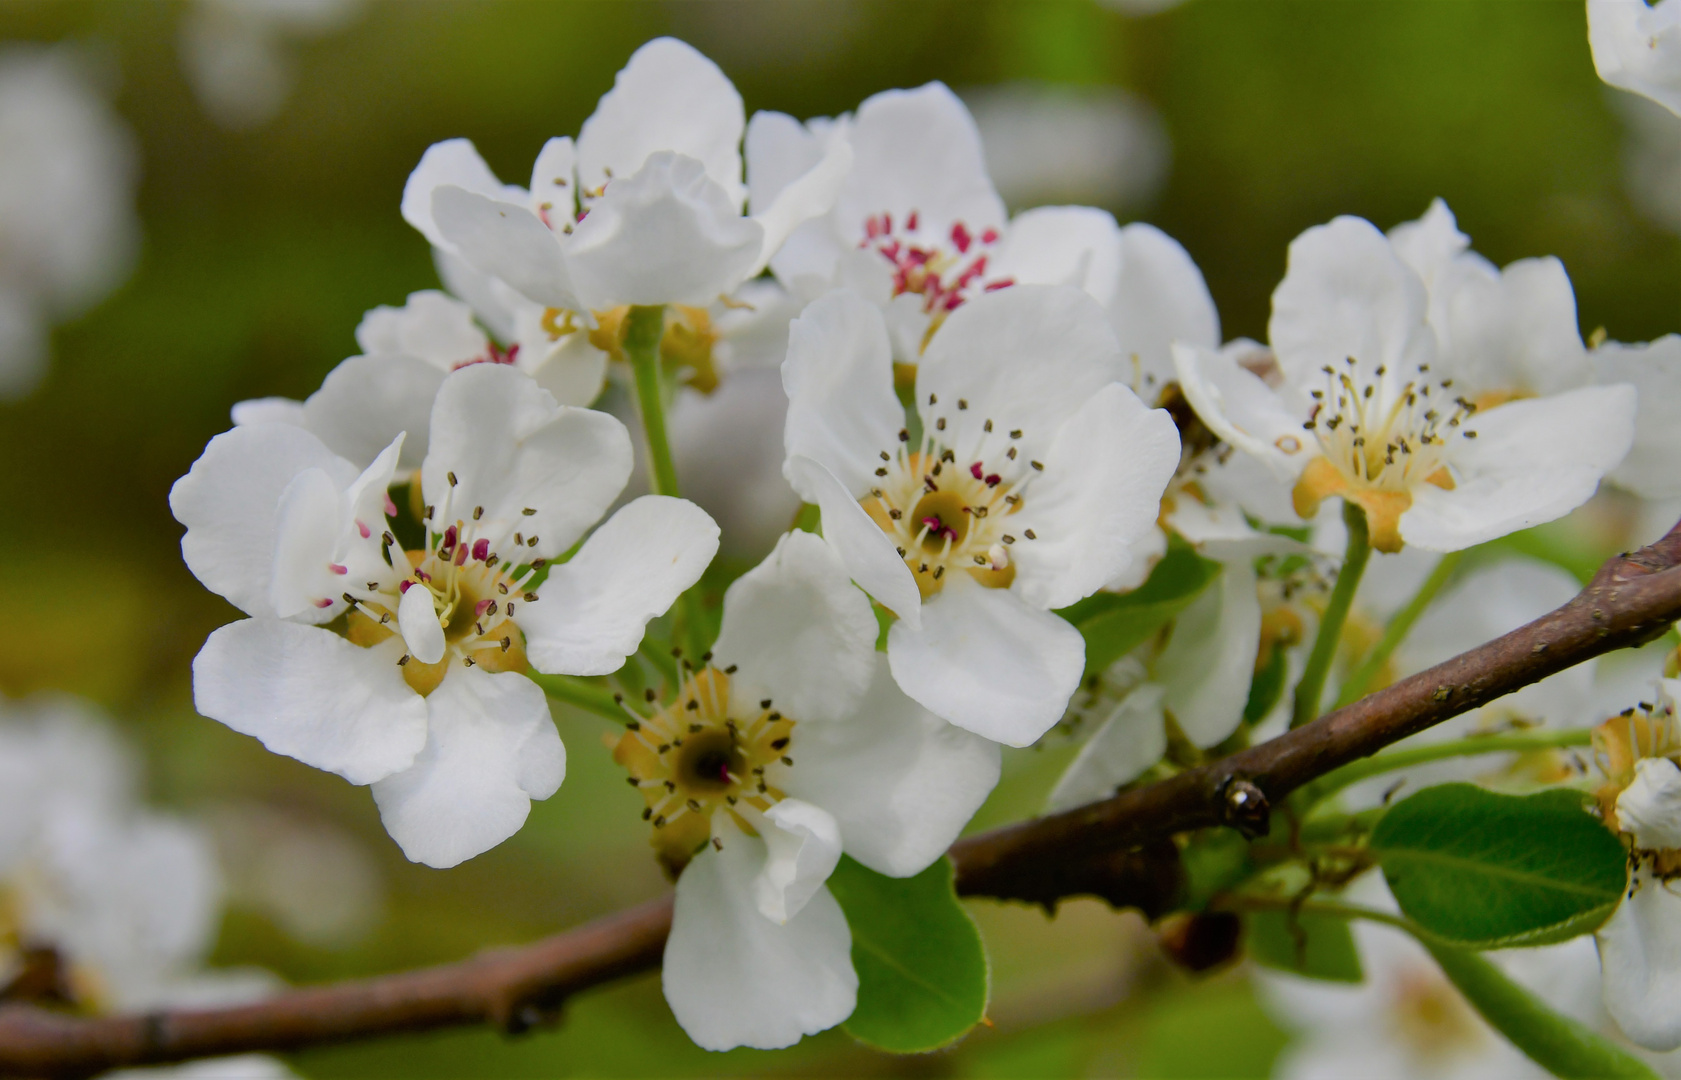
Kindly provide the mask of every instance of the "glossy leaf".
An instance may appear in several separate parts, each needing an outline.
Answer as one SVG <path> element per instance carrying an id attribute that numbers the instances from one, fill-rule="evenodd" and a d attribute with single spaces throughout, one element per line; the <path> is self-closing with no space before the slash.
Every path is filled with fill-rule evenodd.
<path id="1" fill-rule="evenodd" d="M 951 864 L 944 857 L 916 876 L 900 879 L 886 877 L 844 857 L 827 884 L 845 910 L 852 935 L 852 958 L 859 977 L 857 1007 L 844 1026 L 854 1038 L 883 1050 L 900 1053 L 925 1052 L 952 1043 L 984 1018 L 989 994 L 989 968 L 980 933 L 953 891 Z"/>
<path id="2" fill-rule="evenodd" d="M 1185 609 L 1219 575 L 1220 563 L 1203 558 L 1183 542 L 1175 541 L 1142 586 L 1126 594 L 1100 592 L 1058 612 L 1081 632 L 1086 642 L 1086 673 L 1097 673 L 1144 642 Z"/>
<path id="3" fill-rule="evenodd" d="M 1625 853 L 1618 839 L 1585 809 L 1578 794 L 1560 789 L 1522 797 L 1492 793 L 1470 784 L 1456 783 L 1427 788 L 1391 808 L 1374 830 L 1370 845 L 1403 912 L 1425 930 L 1448 942 L 1483 948 L 1562 941 L 1597 928 L 1618 904 L 1627 882 Z"/>

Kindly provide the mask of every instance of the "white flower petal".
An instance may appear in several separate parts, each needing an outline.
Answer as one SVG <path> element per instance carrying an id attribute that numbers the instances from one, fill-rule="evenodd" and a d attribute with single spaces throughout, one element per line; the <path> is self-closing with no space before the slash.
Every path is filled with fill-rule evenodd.
<path id="1" fill-rule="evenodd" d="M 1547 398 L 1518 400 L 1475 415 L 1464 427 L 1477 432 L 1477 439 L 1451 438 L 1447 449 L 1456 487 L 1450 491 L 1424 484 L 1414 489 L 1412 506 L 1399 520 L 1404 541 L 1436 552 L 1458 550 L 1561 517 L 1591 497 L 1604 473 L 1621 461 L 1631 445 L 1638 397 L 1632 386 L 1587 387 Z"/>
<path id="2" fill-rule="evenodd" d="M 1054 206 L 1027 210 L 1012 219 L 989 266 L 988 279 L 1009 278 L 1020 284 L 1066 285 L 1081 289 L 1106 307 L 1114 296 L 1122 268 L 1120 230 L 1111 213 L 1086 206 Z"/>
<path id="3" fill-rule="evenodd" d="M 475 315 L 499 340 L 508 341 L 514 337 L 514 316 L 511 306 L 533 303 L 503 282 L 478 270 L 460 256 L 443 247 L 433 247 L 432 252 L 434 265 L 440 279 L 448 293 L 460 298 L 470 305 Z"/>
<path id="4" fill-rule="evenodd" d="M 422 360 L 444 372 L 484 355 L 487 343 L 483 331 L 476 325 L 471 307 L 437 290 L 422 290 L 410 294 L 402 308 L 382 305 L 367 312 L 355 332 L 357 343 L 365 355 L 398 355 Z"/>
<path id="5" fill-rule="evenodd" d="M 1103 800 L 1160 760 L 1168 749 L 1162 703 L 1166 688 L 1153 682 L 1137 686 L 1115 705 L 1081 749 L 1057 783 L 1047 800 L 1046 811 L 1056 813 Z"/>
<path id="6" fill-rule="evenodd" d="M 1154 666 L 1154 677 L 1168 689 L 1162 705 L 1194 744 L 1205 749 L 1219 744 L 1235 731 L 1244 713 L 1259 645 L 1262 617 L 1252 556 L 1246 552 L 1224 563 L 1219 582 L 1206 588 L 1176 620 L 1169 642 Z"/>
<path id="7" fill-rule="evenodd" d="M 342 519 L 339 488 L 325 470 L 311 467 L 297 474 L 281 494 L 276 511 L 276 530 L 268 598 L 275 614 L 282 619 L 306 613 L 319 599 L 336 597 L 343 589 L 334 589 L 329 565 L 337 545 Z"/>
<path id="8" fill-rule="evenodd" d="M 785 924 L 802 910 L 832 874 L 842 853 L 841 835 L 835 819 L 826 810 L 795 798 L 786 798 L 772 806 L 763 816 L 766 825 L 759 830 L 769 856 L 753 883 L 753 892 L 758 909 L 764 917 L 778 924 Z"/>
<path id="9" fill-rule="evenodd" d="M 801 500 L 783 476 L 783 422 L 787 406 L 779 370 L 760 368 L 733 371 L 711 394 L 702 394 L 690 387 L 681 388 L 667 413 L 667 427 L 682 493 L 711 514 L 722 530 L 722 550 L 730 556 L 754 559 L 771 549 L 800 512 Z"/>
<path id="10" fill-rule="evenodd" d="M 688 304 L 702 307 L 730 291 L 758 271 L 766 233 L 759 223 L 740 214 L 740 202 L 710 177 L 698 159 L 664 151 L 651 155 L 638 171 L 612 182 L 573 233 L 565 258 L 577 282 L 579 298 L 593 311 L 625 304 Z"/>
<path id="11" fill-rule="evenodd" d="M 738 212 L 745 197 L 739 148 L 745 127 L 745 113 L 741 97 L 717 65 L 689 45 L 674 38 L 662 37 L 640 46 L 615 78 L 614 88 L 602 97 L 595 112 L 583 125 L 577 143 L 579 181 L 588 189 L 611 186 L 641 169 L 649 157 L 660 151 L 673 151 L 699 161 L 712 181 L 721 187 Z"/>
<path id="12" fill-rule="evenodd" d="M 396 355 L 350 357 L 332 370 L 317 391 L 303 405 L 304 423 L 333 451 L 351 461 L 370 461 L 397 436 L 407 432 L 400 465 L 406 472 L 419 466 L 427 451 L 430 416 L 438 390 L 448 373 L 427 361 Z"/>
<path id="13" fill-rule="evenodd" d="M 432 212 L 438 231 L 447 238 L 450 248 L 477 271 L 499 279 L 537 303 L 569 311 L 584 308 L 574 288 L 572 275 L 556 237 L 523 203 L 489 198 L 454 185 L 441 186 L 432 194 Z"/>
<path id="14" fill-rule="evenodd" d="M 404 220 L 419 231 L 436 247 L 448 248 L 450 244 L 433 219 L 433 193 L 438 187 L 453 186 L 493 199 L 518 199 L 524 194 L 519 188 L 502 184 L 490 170 L 469 140 L 458 138 L 436 143 L 429 147 L 405 183 L 400 209 Z"/>
<path id="15" fill-rule="evenodd" d="M 745 835 L 726 822 L 717 828 L 722 850 L 703 849 L 685 869 L 677 884 L 675 909 L 662 967 L 662 989 L 679 1024 L 695 1043 L 705 1049 L 727 1050 L 741 1045 L 775 1050 L 844 1021 L 856 1005 L 857 977 L 850 958 L 851 936 L 844 914 L 827 888 L 820 888 L 796 916 L 781 926 L 761 915 L 751 888 L 767 857 L 764 840 Z"/>
<path id="16" fill-rule="evenodd" d="M 606 521 L 568 562 L 554 567 L 537 593 L 538 600 L 519 604 L 517 623 L 526 636 L 526 651 L 538 671 L 574 675 L 601 675 L 617 671 L 642 642 L 648 621 L 666 612 L 682 592 L 697 582 L 718 549 L 719 528 L 703 510 L 686 500 L 649 494 L 630 502 Z"/>
<path id="17" fill-rule="evenodd" d="M 1433 199 L 1425 214 L 1415 221 L 1405 222 L 1389 230 L 1387 235 L 1397 256 L 1418 275 L 1428 288 L 1432 288 L 1437 274 L 1449 266 L 1454 258 L 1467 250 L 1470 242 L 1469 238 L 1457 228 L 1456 219 L 1443 199 Z"/>
<path id="18" fill-rule="evenodd" d="M 765 213 L 789 186 L 813 173 L 817 166 L 831 157 L 836 142 L 845 140 L 846 123 L 819 118 L 805 125 L 784 113 L 757 112 L 749 122 L 745 140 L 749 193 L 749 211 L 756 216 Z M 837 235 L 833 221 L 817 219 L 795 228 L 771 258 L 770 265 L 780 281 L 790 286 L 798 279 L 809 278 L 826 284 L 835 276 L 836 264 L 847 246 Z"/>
<path id="19" fill-rule="evenodd" d="M 1644 0 L 1588 0 L 1587 11 L 1590 46 L 1595 66 L 1601 78 L 1609 85 L 1650 98 L 1681 117 L 1681 10 L 1670 0 L 1649 6 Z"/>
<path id="20" fill-rule="evenodd" d="M 1626 897 L 1608 921 L 1596 933 L 1602 968 L 1602 987 L 1605 1006 L 1625 1034 L 1636 1043 L 1650 1050 L 1667 1051 L 1681 1047 L 1681 898 L 1670 884 L 1659 879 L 1643 865 L 1630 880 L 1634 895 Z"/>
<path id="21" fill-rule="evenodd" d="M 1268 335 L 1287 380 L 1293 383 L 1310 382 L 1325 364 L 1343 365 L 1353 357 L 1366 372 L 1383 365 L 1394 379 L 1434 360 L 1434 338 L 1425 322 L 1427 296 L 1421 279 L 1397 257 L 1387 238 L 1366 220 L 1345 216 L 1303 232 L 1289 247 L 1287 274 L 1275 291 Z"/>
<path id="22" fill-rule="evenodd" d="M 1241 366 L 1234 355 L 1177 344 L 1173 348 L 1176 370 L 1182 390 L 1203 423 L 1217 435 L 1240 450 L 1263 461 L 1280 481 L 1291 483 L 1317 452 L 1317 442 L 1302 427 L 1304 412 L 1299 416 L 1258 376 Z"/>
<path id="23" fill-rule="evenodd" d="M 779 711 L 800 721 L 838 720 L 851 714 L 869 686 L 876 664 L 875 642 L 880 631 L 868 598 L 854 586 L 835 548 L 815 535 L 797 531 L 785 534 L 767 559 L 731 584 L 725 595 L 722 625 L 713 650 L 717 667 L 735 666 L 732 693 L 745 700 L 773 699 Z"/>
<path id="24" fill-rule="evenodd" d="M 1622 829 L 1633 834 L 1637 848 L 1642 850 L 1681 849 L 1681 769 L 1667 758 L 1642 758 L 1635 763 L 1635 778 L 1618 797 L 1616 804 L 1618 822 Z"/>
<path id="25" fill-rule="evenodd" d="M 274 616 L 269 594 L 276 530 L 276 515 L 281 494 L 297 474 L 312 467 L 324 470 L 335 483 L 348 486 L 356 477 L 356 468 L 330 451 L 316 436 L 300 427 L 284 424 L 261 424 L 235 428 L 213 438 L 187 475 L 178 480 L 169 494 L 172 513 L 188 529 L 182 540 L 183 558 L 201 582 L 252 616 Z"/>
<path id="26" fill-rule="evenodd" d="M 1431 322 L 1440 340 L 1442 374 L 1450 374 L 1467 392 L 1490 391 L 1547 395 L 1591 383 L 1591 365 L 1577 327 L 1577 311 L 1572 287 L 1562 264 L 1554 257 L 1520 260 L 1499 271 L 1476 255 L 1461 256 L 1437 274 L 1431 297 Z"/>
<path id="27" fill-rule="evenodd" d="M 1130 383 L 1130 364 L 1124 360 L 1101 307 L 1088 294 L 1069 286 L 1019 285 L 977 297 L 951 313 L 928 346 L 917 369 L 917 406 L 929 431 L 936 415 L 948 421 L 942 440 L 962 451 L 981 442 L 988 419 L 998 428 L 1025 432 L 1016 443 L 1025 457 L 1040 458 L 1047 452 L 1058 428 L 1108 382 Z"/>
<path id="28" fill-rule="evenodd" d="M 519 336 L 518 367 L 529 374 L 562 405 L 589 406 L 600 397 L 606 381 L 609 356 L 590 342 L 586 332 L 576 331 L 564 336 L 557 346 L 539 326 L 532 332 L 522 332 Z M 528 312 L 533 323 L 538 322 L 547 311 L 531 307 Z"/>
<path id="29" fill-rule="evenodd" d="M 550 716 L 544 692 L 524 676 L 513 672 L 490 673 L 476 667 L 452 666 L 442 683 L 424 700 L 428 711 L 428 739 L 410 768 L 375 783 L 372 790 L 386 829 L 410 860 L 445 869 L 498 845 L 519 830 L 529 814 L 530 799 L 547 799 L 561 784 L 565 771 L 565 751 Z"/>
<path id="30" fill-rule="evenodd" d="M 1121 269 L 1119 279 L 1107 309 L 1123 354 L 1137 367 L 1128 383 L 1137 386 L 1148 401 L 1175 377 L 1172 346 L 1175 341 L 1213 350 L 1221 345 L 1218 315 L 1201 272 L 1182 245 L 1152 225 L 1133 222 L 1120 230 Z"/>
<path id="31" fill-rule="evenodd" d="M 829 141 L 821 158 L 808 170 L 783 187 L 769 205 L 753 213 L 753 219 L 759 223 L 763 231 L 760 254 L 752 272 L 756 274 L 767 266 L 791 235 L 804 224 L 825 214 L 832 208 L 849 174 L 853 160 L 850 144 L 842 139 Z"/>
<path id="32" fill-rule="evenodd" d="M 248 426 L 265 423 L 282 423 L 300 426 L 307 426 L 302 402 L 281 397 L 266 397 L 238 402 L 231 407 L 230 418 L 235 426 Z"/>
<path id="33" fill-rule="evenodd" d="M 1085 649 L 1080 633 L 1058 616 L 1025 603 L 1010 590 L 984 588 L 959 574 L 925 605 L 920 630 L 901 620 L 889 631 L 888 654 L 894 678 L 905 693 L 940 717 L 979 735 L 1010 746 L 1029 746 L 1060 720 L 1083 672 Z"/>
<path id="34" fill-rule="evenodd" d="M 1020 507 L 1021 530 L 1033 529 L 1033 540 L 1020 532 L 1009 553 L 1017 568 L 1015 589 L 1026 603 L 1049 609 L 1070 605 L 1122 574 L 1132 559 L 1132 546 L 1155 529 L 1163 493 L 1180 463 L 1180 442 L 1175 424 L 1165 411 L 1149 409 L 1125 386 L 1112 382 L 1098 390 L 1058 431 L 1045 456 L 1044 468 L 1031 485 Z"/>
<path id="35" fill-rule="evenodd" d="M 577 199 L 576 184 L 576 150 L 571 137 L 558 137 L 547 140 L 534 162 L 530 185 L 531 208 L 548 222 L 551 228 L 558 228 L 574 220 Z"/>
<path id="36" fill-rule="evenodd" d="M 943 83 L 932 82 L 914 90 L 890 90 L 868 98 L 861 105 L 848 135 L 855 155 L 852 174 L 836 205 L 835 219 L 846 242 L 862 240 L 865 218 L 886 212 L 901 220 L 916 210 L 930 235 L 943 236 L 952 224 L 962 222 L 973 233 L 1005 225 L 1006 211 L 987 174 L 979 133 L 966 107 Z"/>
<path id="37" fill-rule="evenodd" d="M 427 503 L 438 508 L 437 528 L 443 528 L 444 506 L 449 505 L 451 518 L 469 519 L 476 507 L 485 508 L 478 527 L 482 536 L 508 535 L 519 529 L 528 542 L 517 558 L 551 558 L 568 549 L 606 511 L 628 481 L 633 461 L 629 436 L 623 424 L 606 413 L 559 405 L 527 376 L 511 367 L 485 364 L 468 367 L 451 375 L 440 389 L 432 415 L 429 452 L 421 473 Z M 454 475 L 459 488 L 451 494 L 450 474 Z M 502 552 L 504 562 L 515 556 Z"/>
<path id="38" fill-rule="evenodd" d="M 1626 383 L 1638 389 L 1638 406 L 1633 447 L 1624 461 L 1609 473 L 1610 481 L 1646 499 L 1670 499 L 1681 495 L 1681 425 L 1674 421 L 1681 412 L 1681 334 L 1669 334 L 1644 345 L 1607 342 L 1591 353 L 1598 369 L 1596 381 L 1602 384 Z"/>
<path id="39" fill-rule="evenodd" d="M 370 649 L 361 648 L 327 630 L 268 619 L 250 619 L 223 626 L 211 634 L 193 663 L 195 707 L 200 713 L 259 740 L 272 751 L 337 774 L 356 784 L 367 784 L 409 767 L 426 742 L 426 703 L 408 687 L 396 662 L 403 650 L 391 641 Z"/>
<path id="40" fill-rule="evenodd" d="M 877 601 L 913 627 L 921 624 L 921 597 L 911 570 L 897 553 L 891 540 L 824 466 L 809 458 L 796 455 L 787 461 L 788 477 L 797 490 L 806 490 L 821 510 L 824 540 L 832 544 L 854 581 Z"/>
<path id="41" fill-rule="evenodd" d="M 789 793 L 824 808 L 837 819 L 846 853 L 874 871 L 896 877 L 912 876 L 928 866 L 950 846 L 999 781 L 1001 756 L 998 744 L 939 719 L 907 697 L 894 681 L 885 658 L 872 655 L 869 691 L 850 716 L 838 723 L 802 722 L 796 726 L 792 751 L 799 763 L 785 775 Z"/>
<path id="42" fill-rule="evenodd" d="M 446 647 L 444 631 L 434 604 L 434 598 L 430 590 L 416 583 L 404 592 L 398 606 L 398 626 L 408 651 L 422 663 L 433 664 L 442 660 Z"/>
<path id="43" fill-rule="evenodd" d="M 904 423 L 904 411 L 893 391 L 892 354 L 881 310 L 849 289 L 830 293 L 809 305 L 789 327 L 789 344 L 781 378 L 790 403 L 783 436 L 788 457 L 803 456 L 822 464 L 855 498 L 865 495 L 871 488 L 881 452 L 895 452 Z M 785 466 L 789 480 L 807 501 L 816 502 L 816 492 L 801 486 L 790 466 Z"/>

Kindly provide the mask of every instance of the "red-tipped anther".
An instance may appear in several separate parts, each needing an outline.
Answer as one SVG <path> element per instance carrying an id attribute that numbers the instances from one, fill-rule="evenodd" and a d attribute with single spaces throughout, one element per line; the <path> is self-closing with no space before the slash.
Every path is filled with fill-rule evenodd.
<path id="1" fill-rule="evenodd" d="M 906 220 L 906 227 L 908 231 L 916 231 L 919 226 L 918 211 L 912 210 L 909 214 Z"/>
<path id="2" fill-rule="evenodd" d="M 980 462 L 971 463 L 970 469 L 971 475 L 978 480 L 983 479 L 983 468 Z"/>
<path id="3" fill-rule="evenodd" d="M 459 534 L 456 525 L 450 525 L 445 531 L 441 547 L 446 550 L 455 548 Z"/>
<path id="4" fill-rule="evenodd" d="M 990 487 L 996 487 L 1001 481 L 1001 476 L 998 474 L 990 474 L 985 477 L 985 483 Z"/>
<path id="5" fill-rule="evenodd" d="M 454 565 L 459 566 L 464 565 L 469 553 L 467 545 L 462 545 L 456 551 L 453 561 Z"/>
<path id="6" fill-rule="evenodd" d="M 984 292 L 990 292 L 1005 288 L 1012 286 L 1017 282 L 1012 278 L 1003 278 L 987 283 L 984 287 Z"/>
<path id="7" fill-rule="evenodd" d="M 931 516 L 921 519 L 921 524 L 928 528 L 938 536 L 944 527 L 940 518 L 936 516 Z"/>
<path id="8" fill-rule="evenodd" d="M 332 606 L 334 601 L 328 598 L 324 598 L 314 602 L 314 605 L 318 608 L 324 609 Z"/>
<path id="9" fill-rule="evenodd" d="M 489 552 L 489 542 L 487 538 L 482 538 L 475 541 L 472 547 L 472 558 L 478 561 L 483 561 L 488 558 Z"/>
<path id="10" fill-rule="evenodd" d="M 411 580 L 405 580 L 400 583 L 399 588 L 400 594 L 405 594 L 415 582 Z"/>
<path id="11" fill-rule="evenodd" d="M 429 582 L 432 580 L 432 576 L 428 573 L 417 568 L 414 572 L 414 577 L 418 580 L 424 582 Z"/>
<path id="12" fill-rule="evenodd" d="M 343 565 L 329 562 L 328 566 L 332 573 L 339 575 L 344 575 L 348 573 L 348 568 Z"/>
<path id="13" fill-rule="evenodd" d="M 965 254 L 972 243 L 972 236 L 962 223 L 958 222 L 953 225 L 950 234 L 951 240 L 961 254 Z"/>
<path id="14" fill-rule="evenodd" d="M 994 228 L 987 228 L 981 236 L 981 241 L 985 244 L 991 244 L 996 242 L 999 238 L 999 232 Z"/>
<path id="15" fill-rule="evenodd" d="M 366 539 L 371 536 L 371 529 L 358 518 L 355 523 L 359 533 L 362 538 Z"/>
<path id="16" fill-rule="evenodd" d="M 387 517 L 393 517 L 397 515 L 398 509 L 396 505 L 388 493 L 384 497 L 384 512 Z"/>
<path id="17" fill-rule="evenodd" d="M 483 616 L 487 610 L 495 607 L 497 602 L 493 599 L 484 599 L 479 601 L 475 605 L 474 614 L 476 619 Z"/>

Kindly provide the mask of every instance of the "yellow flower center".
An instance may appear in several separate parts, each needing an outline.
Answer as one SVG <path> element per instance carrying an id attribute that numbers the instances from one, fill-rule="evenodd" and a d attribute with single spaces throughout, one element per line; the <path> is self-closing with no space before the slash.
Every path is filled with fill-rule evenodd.
<path id="1" fill-rule="evenodd" d="M 614 748 L 614 759 L 630 773 L 629 783 L 640 790 L 646 802 L 643 817 L 653 825 L 652 843 L 661 863 L 673 879 L 711 837 L 712 816 L 722 810 L 745 832 L 756 833 L 752 820 L 784 797 L 773 777 L 794 763 L 790 752 L 795 721 L 774 710 L 770 700 L 746 701 L 731 699 L 731 672 L 709 667 L 686 678 L 676 700 L 649 716 L 633 720 Z"/>
<path id="2" fill-rule="evenodd" d="M 1415 489 L 1424 482 L 1452 491 L 1456 484 L 1444 460 L 1449 437 L 1476 438 L 1476 432 L 1462 426 L 1477 410 L 1476 404 L 1462 397 L 1449 397 L 1453 380 L 1429 381 L 1427 365 L 1419 368 L 1417 377 L 1398 386 L 1385 379 L 1386 369 L 1381 365 L 1367 375 L 1351 356 L 1340 370 L 1325 364 L 1323 388 L 1310 390 L 1316 405 L 1304 428 L 1318 443 L 1321 455 L 1308 462 L 1292 494 L 1298 515 L 1310 519 L 1323 499 L 1336 494 L 1363 507 L 1367 515 L 1372 547 L 1385 552 L 1397 552 L 1403 545 L 1397 522 L 1410 507 Z M 1296 436 L 1282 435 L 1279 448 L 1293 453 Z"/>

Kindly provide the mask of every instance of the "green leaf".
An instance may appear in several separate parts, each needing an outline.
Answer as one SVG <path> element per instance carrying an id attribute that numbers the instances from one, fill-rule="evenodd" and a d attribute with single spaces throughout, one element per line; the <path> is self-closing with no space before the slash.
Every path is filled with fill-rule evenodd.
<path id="1" fill-rule="evenodd" d="M 844 857 L 827 884 L 846 913 L 852 936 L 852 959 L 859 978 L 857 1007 L 844 1026 L 853 1037 L 884 1051 L 914 1054 L 939 1048 L 961 1037 L 984 1017 L 989 995 L 989 966 L 979 932 L 953 891 L 951 863 L 943 857 L 918 875 L 905 879 L 888 878 Z"/>
<path id="2" fill-rule="evenodd" d="M 1495 794 L 1470 784 L 1456 783 L 1427 788 L 1389 809 L 1372 833 L 1371 847 L 1403 912 L 1426 931 L 1449 942 L 1482 948 L 1559 942 L 1597 928 L 1616 906 L 1627 883 L 1626 857 L 1620 841 L 1585 809 L 1580 794 L 1557 789 L 1523 797 Z"/>
<path id="3" fill-rule="evenodd" d="M 1086 674 L 1096 673 L 1149 638 L 1180 613 L 1213 581 L 1220 570 L 1220 563 L 1200 557 L 1189 545 L 1175 539 L 1144 585 L 1127 594 L 1100 592 L 1057 612 L 1078 629 L 1086 641 Z"/>
<path id="4" fill-rule="evenodd" d="M 1446 975 L 1484 1019 L 1534 1061 L 1556 1076 L 1571 1078 L 1639 1078 L 1657 1080 L 1653 1070 L 1621 1048 L 1576 1021 L 1556 1013 L 1476 953 L 1423 941 Z"/>
<path id="5" fill-rule="evenodd" d="M 1363 971 L 1349 925 L 1345 920 L 1319 915 L 1300 913 L 1293 919 L 1287 910 L 1253 912 L 1247 918 L 1247 941 L 1250 955 L 1259 964 L 1322 980 L 1355 983 L 1363 982 Z"/>

